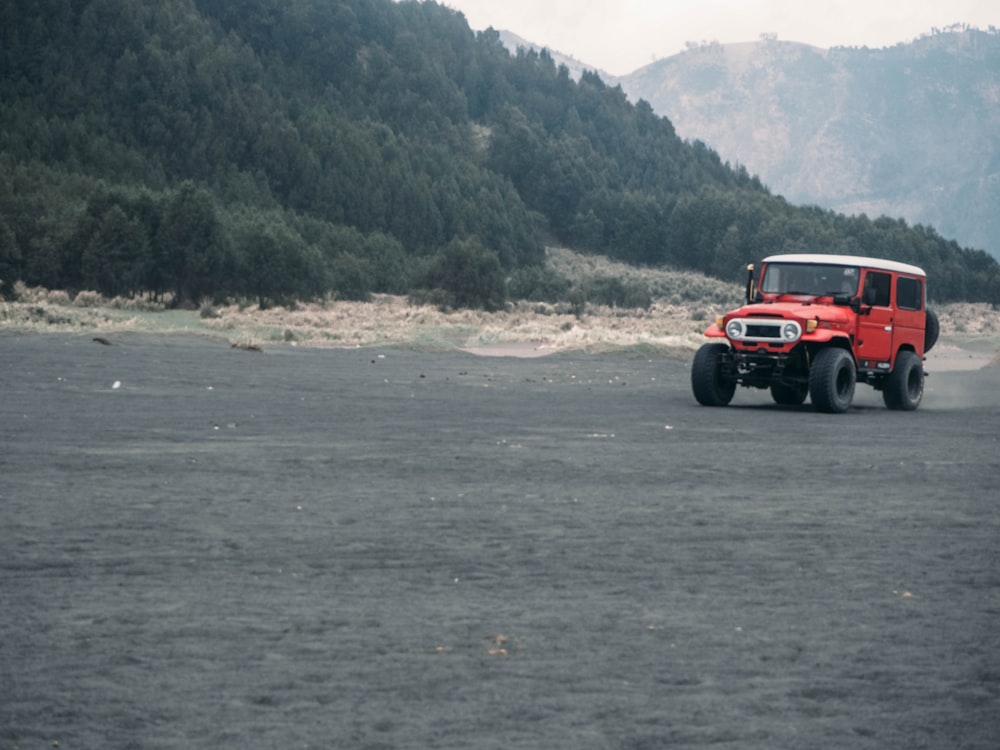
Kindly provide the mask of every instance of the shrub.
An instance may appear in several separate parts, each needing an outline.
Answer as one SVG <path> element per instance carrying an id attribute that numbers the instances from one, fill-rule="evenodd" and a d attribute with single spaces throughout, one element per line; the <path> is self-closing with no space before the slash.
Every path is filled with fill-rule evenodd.
<path id="1" fill-rule="evenodd" d="M 26 303 L 35 302 L 39 300 L 39 289 L 34 289 L 29 287 L 21 280 L 15 281 L 11 290 L 11 300 Z"/>
<path id="2" fill-rule="evenodd" d="M 204 297 L 201 302 L 199 308 L 199 316 L 203 319 L 209 319 L 218 318 L 219 314 L 214 306 L 213 301 L 210 297 Z"/>
<path id="3" fill-rule="evenodd" d="M 168 295 L 166 301 L 162 300 L 158 300 L 146 295 L 131 297 L 124 297 L 118 296 L 111 300 L 109 304 L 113 309 L 150 312 L 161 312 L 169 306 L 172 296 Z"/>
<path id="4" fill-rule="evenodd" d="M 544 266 L 530 266 L 516 269 L 507 280 L 507 292 L 509 299 L 548 302 L 556 302 L 565 299 L 570 286 L 570 281 L 564 276 L 552 268 Z"/>
<path id="5" fill-rule="evenodd" d="M 73 305 L 77 307 L 88 308 L 94 308 L 102 306 L 104 302 L 103 298 L 98 292 L 89 290 L 83 290 L 78 292 L 73 301 Z"/>
<path id="6" fill-rule="evenodd" d="M 408 296 L 408 302 L 412 305 L 420 306 L 421 305 L 433 306 L 442 311 L 446 311 L 452 307 L 450 295 L 442 289 L 437 288 L 433 289 L 416 289 L 410 292 Z"/>
<path id="7" fill-rule="evenodd" d="M 579 319 L 583 316 L 586 310 L 587 299 L 585 291 L 579 287 L 575 287 L 569 291 L 568 299 L 572 314 Z"/>
<path id="8" fill-rule="evenodd" d="M 68 306 L 72 303 L 69 294 L 63 290 L 52 290 L 47 293 L 46 298 L 46 303 L 57 306 Z"/>
<path id="9" fill-rule="evenodd" d="M 506 287 L 503 271 L 497 254 L 483 247 L 479 240 L 474 238 L 454 240 L 432 257 L 418 287 L 427 290 L 442 290 L 447 305 L 458 308 L 469 308 L 493 311 L 501 309 L 506 304 Z"/>
<path id="10" fill-rule="evenodd" d="M 617 307 L 636 309 L 649 309 L 652 305 L 652 297 L 646 284 L 638 281 L 625 281 L 616 277 L 603 276 L 594 278 L 587 284 L 586 291 L 587 298 L 591 303 Z"/>

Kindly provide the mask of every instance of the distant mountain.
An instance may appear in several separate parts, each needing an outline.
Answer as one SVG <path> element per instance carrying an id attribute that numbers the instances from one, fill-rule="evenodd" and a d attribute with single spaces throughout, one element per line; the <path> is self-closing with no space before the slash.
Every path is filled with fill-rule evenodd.
<path id="1" fill-rule="evenodd" d="M 668 117 L 683 138 L 703 141 L 725 160 L 743 165 L 773 190 L 794 203 L 814 204 L 846 214 L 886 215 L 929 226 L 965 246 L 983 249 L 1000 258 L 1000 29 L 953 28 L 886 49 L 846 48 L 825 49 L 771 39 L 743 44 L 700 46 L 661 60 L 616 81 L 634 102 L 644 98 L 658 114 Z"/>

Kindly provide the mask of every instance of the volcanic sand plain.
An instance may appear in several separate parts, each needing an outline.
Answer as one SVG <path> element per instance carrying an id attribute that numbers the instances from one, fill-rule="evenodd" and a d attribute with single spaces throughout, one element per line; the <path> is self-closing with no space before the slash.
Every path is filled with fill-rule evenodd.
<path id="1" fill-rule="evenodd" d="M 980 351 L 944 346 L 918 411 L 888 412 L 872 389 L 859 385 L 854 408 L 837 417 L 773 404 L 766 393 L 740 390 L 729 409 L 700 408 L 689 393 L 689 355 L 649 349 L 540 352 L 538 344 L 474 353 L 404 346 L 316 347 L 277 344 L 252 352 L 211 336 L 112 332 L 99 344 L 90 333 L 0 333 L 0 748 L 795 748 L 996 748 L 1000 742 L 1000 438 L 1000 370 Z"/>

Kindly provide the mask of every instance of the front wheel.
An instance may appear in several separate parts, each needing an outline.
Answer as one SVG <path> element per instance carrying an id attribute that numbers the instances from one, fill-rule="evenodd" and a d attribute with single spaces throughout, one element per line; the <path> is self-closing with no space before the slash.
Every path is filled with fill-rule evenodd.
<path id="1" fill-rule="evenodd" d="M 728 377 L 724 374 L 723 359 L 729 349 L 729 345 L 718 343 L 706 343 L 696 352 L 691 373 L 692 390 L 697 401 L 704 406 L 727 406 L 735 393 L 736 380 Z"/>
<path id="2" fill-rule="evenodd" d="M 924 374 L 922 362 L 913 351 L 900 351 L 897 356 L 896 365 L 886 380 L 883 391 L 883 399 L 887 408 L 895 410 L 911 411 L 916 409 L 921 401 L 924 389 Z"/>
<path id="3" fill-rule="evenodd" d="M 837 347 L 829 347 L 820 350 L 814 359 L 810 370 L 809 387 L 810 399 L 818 411 L 829 413 L 844 413 L 849 409 L 853 399 L 856 381 L 856 369 L 854 360 L 850 353 Z"/>

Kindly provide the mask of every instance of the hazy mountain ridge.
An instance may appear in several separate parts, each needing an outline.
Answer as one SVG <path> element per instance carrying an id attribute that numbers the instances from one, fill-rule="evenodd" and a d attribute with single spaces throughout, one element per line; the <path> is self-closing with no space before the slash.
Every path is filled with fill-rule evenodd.
<path id="1" fill-rule="evenodd" d="M 500 40 L 511 54 L 516 54 L 519 49 L 541 52 L 544 48 L 557 66 L 565 65 L 574 80 L 579 80 L 584 71 L 596 72 L 604 80 L 613 84 L 618 80 L 615 76 L 597 67 L 580 60 L 569 54 L 538 45 L 509 30 L 498 30 Z"/>
<path id="2" fill-rule="evenodd" d="M 887 215 L 930 226 L 966 245 L 1000 254 L 1000 34 L 994 30 L 953 29 L 880 50 L 841 47 L 825 50 L 798 43 L 766 39 L 749 44 L 703 45 L 655 62 L 617 80 L 632 100 L 646 99 L 657 113 L 669 117 L 681 137 L 702 140 L 728 161 L 742 164 L 776 192 L 796 203 L 814 204 L 848 214 Z"/>

